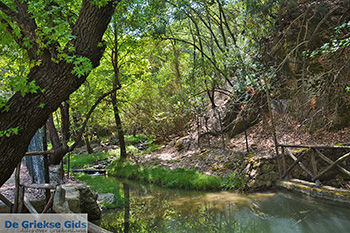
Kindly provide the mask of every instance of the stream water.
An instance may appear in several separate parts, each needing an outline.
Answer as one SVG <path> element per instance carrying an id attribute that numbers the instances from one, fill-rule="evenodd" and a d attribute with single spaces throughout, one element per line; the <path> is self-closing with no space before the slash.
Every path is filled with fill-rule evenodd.
<path id="1" fill-rule="evenodd" d="M 279 192 L 243 195 L 230 192 L 202 192 L 162 189 L 158 187 L 125 182 L 119 187 L 127 199 L 125 208 L 104 212 L 102 219 L 101 226 L 113 232 L 205 232 L 274 232 L 278 233 L 285 232 L 305 232 L 309 233 L 316 232 L 343 233 L 350 232 L 350 207 L 314 199 L 289 193 Z"/>

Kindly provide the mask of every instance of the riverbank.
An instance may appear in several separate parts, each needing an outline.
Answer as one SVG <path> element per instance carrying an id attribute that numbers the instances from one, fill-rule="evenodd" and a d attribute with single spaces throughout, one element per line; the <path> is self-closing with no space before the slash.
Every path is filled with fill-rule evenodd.
<path id="1" fill-rule="evenodd" d="M 109 167 L 107 174 L 117 177 L 140 181 L 142 182 L 154 184 L 169 188 L 177 188 L 191 190 L 219 190 L 228 189 L 243 190 L 245 181 L 234 173 L 222 177 L 204 174 L 194 170 L 189 170 L 182 168 L 171 169 L 160 166 L 148 167 L 119 160 L 115 160 Z"/>
<path id="2" fill-rule="evenodd" d="M 232 190 L 250 192 L 268 190 L 274 187 L 276 182 L 280 180 L 279 170 L 278 165 L 273 152 L 264 152 L 259 148 L 254 149 L 249 152 L 243 152 L 243 150 L 225 150 L 219 147 L 211 148 L 200 148 L 195 146 L 191 138 L 185 137 L 172 141 L 166 145 L 160 146 L 153 146 L 154 141 L 140 136 L 141 140 L 136 137 L 130 137 L 128 144 L 129 158 L 124 162 L 118 160 L 118 147 L 109 145 L 113 150 L 106 153 L 83 155 L 71 155 L 71 168 L 94 168 L 97 173 L 100 169 L 107 170 L 108 175 L 129 179 L 146 183 L 156 184 L 164 187 L 194 190 Z M 339 175 L 335 181 L 330 182 L 343 186 L 338 188 L 347 188 L 346 180 L 340 180 Z M 296 167 L 293 176 L 300 179 L 304 176 L 303 171 Z M 304 156 L 303 153 L 308 153 L 311 151 L 303 150 L 297 150 L 291 153 L 296 157 Z M 255 137 L 256 143 L 263 139 L 262 132 L 259 137 Z M 97 148 L 96 146 L 95 151 L 104 151 L 103 144 Z M 146 148 L 159 148 L 159 150 L 151 152 Z M 287 160 L 286 166 L 289 166 L 295 161 Z M 84 182 L 89 182 L 89 176 L 84 176 Z M 101 185 L 96 181 L 91 181 L 92 185 L 96 184 Z M 311 158 L 313 155 L 305 155 L 306 158 Z M 257 130 L 262 125 L 257 125 Z M 312 164 L 306 164 L 307 168 Z M 250 135 L 255 134 L 249 131 Z M 325 150 L 325 154 L 330 153 Z M 287 138 L 291 139 L 290 134 Z M 316 161 L 318 162 L 322 165 L 321 161 Z"/>
<path id="3" fill-rule="evenodd" d="M 162 188 L 157 185 L 148 185 L 138 182 L 131 182 L 120 180 L 120 186 L 115 186 L 128 198 L 124 207 L 104 211 L 101 220 L 101 226 L 113 232 L 125 232 L 125 228 L 132 232 L 245 232 L 256 233 L 269 232 L 299 232 L 303 233 L 330 232 L 347 232 L 349 225 L 349 208 L 317 199 L 307 198 L 303 196 L 287 192 L 273 192 L 242 194 L 231 191 L 194 191 Z"/>

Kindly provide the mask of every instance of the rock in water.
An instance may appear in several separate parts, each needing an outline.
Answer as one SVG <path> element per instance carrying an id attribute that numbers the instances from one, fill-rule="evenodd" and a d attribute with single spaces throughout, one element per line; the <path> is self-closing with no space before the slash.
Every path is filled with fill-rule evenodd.
<path id="1" fill-rule="evenodd" d="M 99 220 L 101 217 L 101 210 L 97 202 L 97 195 L 93 193 L 89 187 L 85 185 L 85 186 L 80 189 L 80 206 L 82 213 L 87 213 L 88 215 L 88 219 L 91 221 L 95 220 Z"/>
<path id="2" fill-rule="evenodd" d="M 57 187 L 54 199 L 53 210 L 58 213 L 88 213 L 88 220 L 91 221 L 99 220 L 101 217 L 101 210 L 97 202 L 97 197 L 86 184 L 64 184 Z"/>

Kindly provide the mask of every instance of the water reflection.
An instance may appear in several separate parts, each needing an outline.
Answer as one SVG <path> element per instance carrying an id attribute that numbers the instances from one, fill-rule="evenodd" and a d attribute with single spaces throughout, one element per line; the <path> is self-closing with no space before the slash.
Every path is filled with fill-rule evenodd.
<path id="1" fill-rule="evenodd" d="M 113 232 L 225 232 L 308 232 L 350 232 L 350 212 L 349 208 L 307 198 L 285 193 L 269 193 L 246 195 L 241 195 L 229 192 L 210 193 L 200 192 L 190 192 L 162 189 L 155 187 L 123 183 L 121 187 L 124 193 L 125 201 L 125 208 L 104 213 L 101 226 Z"/>

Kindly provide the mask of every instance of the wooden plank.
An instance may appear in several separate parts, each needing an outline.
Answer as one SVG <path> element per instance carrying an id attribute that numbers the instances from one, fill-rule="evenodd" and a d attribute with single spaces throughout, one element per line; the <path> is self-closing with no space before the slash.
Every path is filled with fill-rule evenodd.
<path id="1" fill-rule="evenodd" d="M 13 211 L 15 214 L 18 210 L 19 196 L 20 175 L 21 161 L 17 166 L 15 172 L 15 191 L 14 206 Z"/>
<path id="2" fill-rule="evenodd" d="M 327 186 L 323 186 L 319 187 L 314 183 L 296 179 L 293 179 L 289 180 L 279 181 L 275 184 L 279 187 L 284 188 L 291 191 L 298 192 L 314 197 L 318 199 L 325 199 L 345 204 L 350 204 L 350 190 L 334 188 L 334 187 Z"/>
<path id="3" fill-rule="evenodd" d="M 24 198 L 24 204 L 26 208 L 27 208 L 30 213 L 38 214 L 38 213 L 34 207 L 32 205 L 29 200 L 25 197 Z"/>
<path id="4" fill-rule="evenodd" d="M 317 155 L 322 159 L 329 164 L 332 164 L 333 162 L 333 161 L 321 153 L 319 150 L 315 149 L 313 150 L 315 150 Z M 347 170 L 338 164 L 337 167 L 339 170 L 340 171 L 346 175 L 350 177 L 350 171 Z"/>
<path id="5" fill-rule="evenodd" d="M 22 184 L 20 185 L 26 188 L 41 189 L 56 189 L 57 185 L 49 184 Z"/>
<path id="6" fill-rule="evenodd" d="M 24 203 L 24 194 L 25 190 L 23 186 L 19 186 L 19 194 L 18 205 L 17 212 L 20 213 L 22 212 Z"/>
<path id="7" fill-rule="evenodd" d="M 313 177 L 313 174 L 299 161 L 298 160 L 288 149 L 285 149 L 286 153 L 287 151 L 287 155 L 288 155 L 301 167 L 306 173 L 312 177 Z"/>
<path id="8" fill-rule="evenodd" d="M 326 168 L 323 170 L 317 175 L 312 178 L 313 182 L 314 181 L 321 177 L 327 172 L 333 168 L 335 166 L 341 162 L 344 161 L 350 157 L 350 153 L 348 153 L 344 155 L 339 158 L 331 164 Z"/>
<path id="9" fill-rule="evenodd" d="M 44 168 L 44 179 L 46 184 L 49 184 L 50 182 L 50 176 L 48 156 L 43 156 Z M 43 151 L 48 151 L 47 140 L 47 131 L 46 124 L 44 124 L 43 129 L 44 132 L 43 137 Z M 45 194 L 46 203 L 48 203 L 50 198 L 50 190 L 48 189 L 46 189 Z"/>
<path id="10" fill-rule="evenodd" d="M 281 147 L 298 148 L 306 148 L 313 149 L 311 148 L 322 149 L 350 149 L 350 146 L 339 146 L 323 145 L 304 145 L 300 144 L 298 145 L 284 144 L 280 144 L 277 146 Z"/>
<path id="11" fill-rule="evenodd" d="M 42 212 L 42 213 L 46 213 L 48 210 L 48 209 L 52 207 L 54 198 L 55 192 L 52 192 L 49 199 Z"/>
<path id="12" fill-rule="evenodd" d="M 292 156 L 293 161 L 294 160 L 293 164 L 286 170 L 282 176 L 282 178 L 286 177 L 289 173 L 303 158 L 306 154 L 307 153 L 302 153 L 295 161 Z M 287 150 L 289 149 L 286 149 L 284 150 L 288 152 L 286 153 L 293 154 Z M 295 155 L 294 157 L 296 158 Z"/>
<path id="13" fill-rule="evenodd" d="M 282 149 L 282 163 L 283 175 L 286 174 L 286 163 L 285 154 L 284 147 L 280 148 Z"/>
<path id="14" fill-rule="evenodd" d="M 277 139 L 276 128 L 274 119 L 272 111 L 271 103 L 271 99 L 270 92 L 268 85 L 268 80 L 267 76 L 263 75 L 265 86 L 265 90 L 267 101 L 269 113 L 269 115 L 271 123 L 271 132 L 273 137 L 275 150 L 276 154 L 276 160 L 279 174 L 281 177 L 282 172 L 281 171 L 281 167 L 279 159 L 279 155 L 278 146 L 279 144 Z"/>
<path id="15" fill-rule="evenodd" d="M 68 153 L 68 157 L 67 164 L 68 162 L 67 167 L 67 172 L 68 178 L 69 180 L 70 172 L 70 168 L 71 170 L 70 165 L 70 159 L 71 155 L 72 154 Z"/>
<path id="16" fill-rule="evenodd" d="M 45 155 L 49 155 L 54 154 L 54 151 L 38 151 L 36 152 L 27 152 L 26 151 L 25 156 L 30 156 Z"/>
<path id="17" fill-rule="evenodd" d="M 0 200 L 4 202 L 8 207 L 13 208 L 13 206 L 14 204 L 10 201 L 3 195 L 0 193 Z"/>
<path id="18" fill-rule="evenodd" d="M 88 233 L 113 233 L 96 225 L 90 222 L 88 222 Z"/>
<path id="19" fill-rule="evenodd" d="M 311 163 L 313 171 L 313 174 L 318 174 L 317 163 L 315 157 L 315 156 L 312 152 L 311 157 Z"/>

